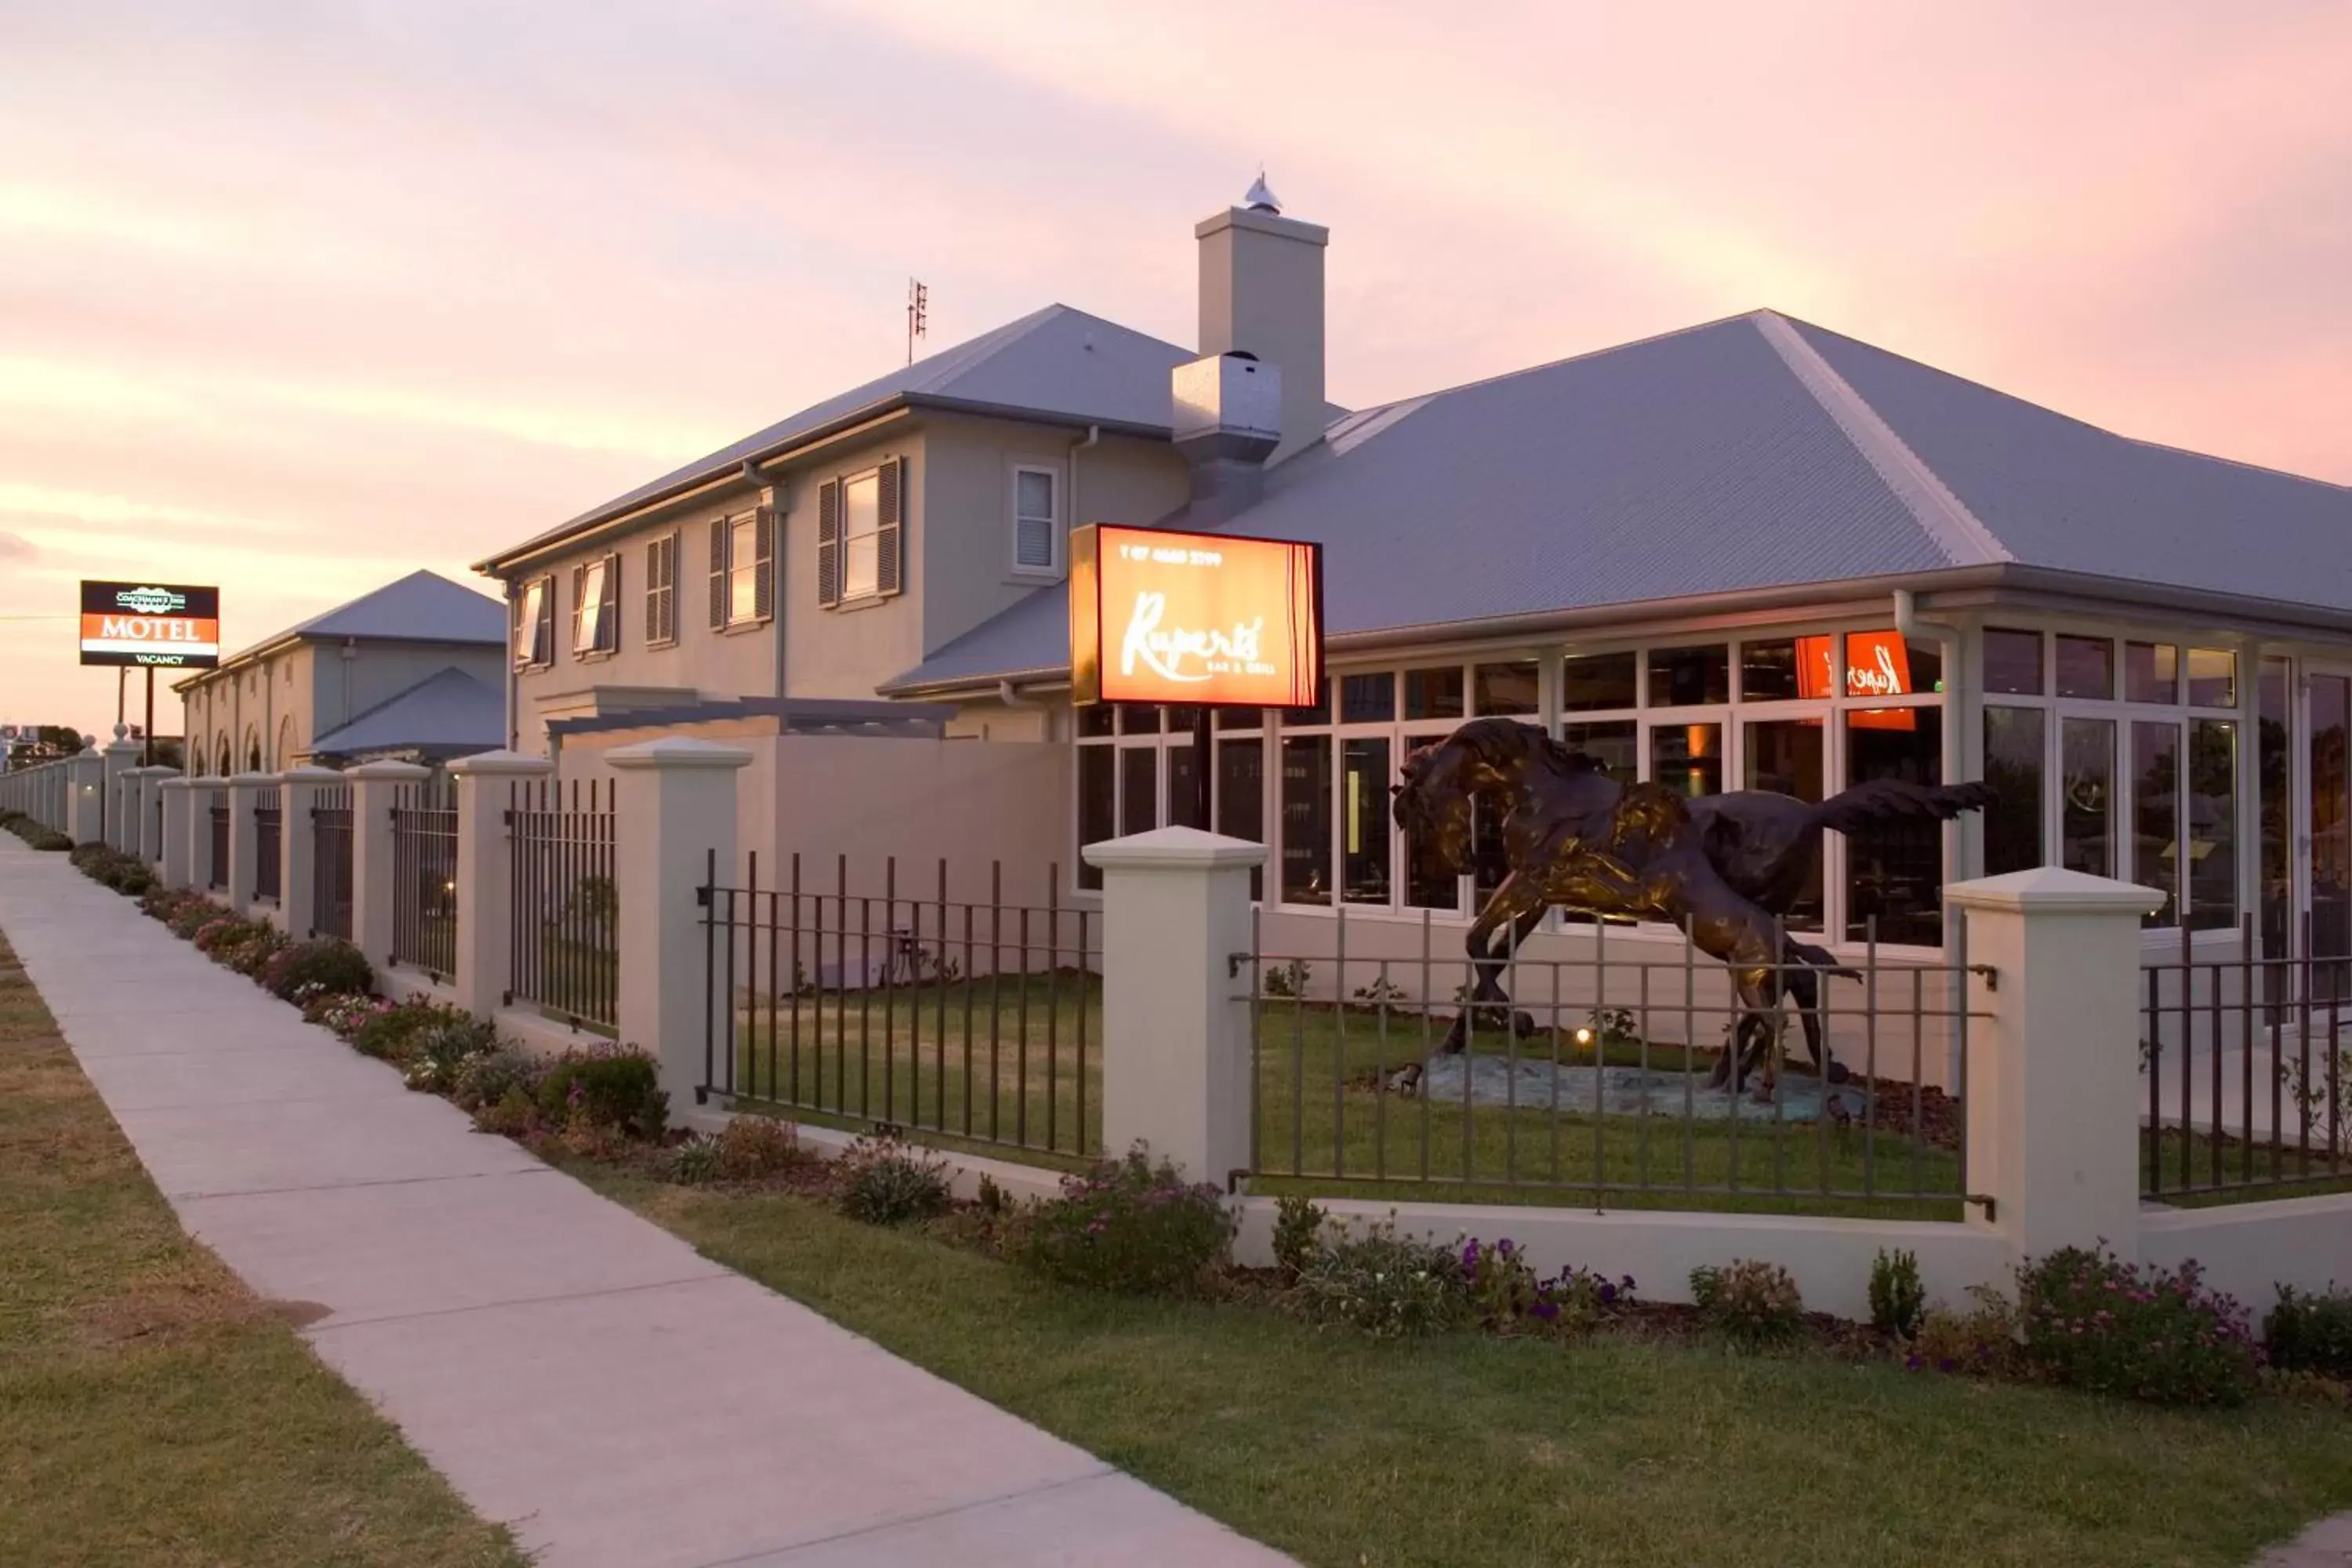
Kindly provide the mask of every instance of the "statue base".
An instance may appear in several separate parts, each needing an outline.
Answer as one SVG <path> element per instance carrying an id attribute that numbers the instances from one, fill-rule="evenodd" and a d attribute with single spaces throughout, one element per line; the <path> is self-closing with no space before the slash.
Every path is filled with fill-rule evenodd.
<path id="1" fill-rule="evenodd" d="M 1551 1061 L 1523 1057 L 1436 1055 L 1425 1061 L 1418 1092 L 1434 1101 L 1460 1105 L 1466 1090 L 1473 1105 L 1573 1113 L 1723 1121 L 1811 1122 L 1822 1117 L 1827 1100 L 1859 1123 L 1867 1105 L 1866 1090 L 1856 1082 L 1824 1086 L 1818 1077 L 1783 1066 L 1773 1104 L 1755 1100 L 1761 1076 L 1751 1071 L 1745 1089 L 1736 1095 L 1727 1087 L 1710 1087 L 1704 1070 L 1689 1073 L 1664 1069 Z"/>

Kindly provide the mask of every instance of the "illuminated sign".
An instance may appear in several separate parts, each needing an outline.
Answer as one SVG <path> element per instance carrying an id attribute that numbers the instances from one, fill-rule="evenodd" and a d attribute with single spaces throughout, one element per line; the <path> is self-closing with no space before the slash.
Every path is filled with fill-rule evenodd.
<path id="1" fill-rule="evenodd" d="M 79 662 L 83 665 L 211 668 L 219 664 L 218 588 L 148 583 L 83 581 L 80 585 Z"/>
<path id="2" fill-rule="evenodd" d="M 1860 698 L 1885 698 L 1910 695 L 1913 690 L 1906 640 L 1895 631 L 1846 633 L 1845 696 Z M 1829 697 L 1837 683 L 1834 637 L 1820 636 L 1796 638 L 1800 695 L 1806 698 Z M 1916 717 L 1907 709 L 1850 710 L 1847 722 L 1853 728 L 1914 730 Z"/>
<path id="3" fill-rule="evenodd" d="M 1070 605 L 1074 699 L 1080 706 L 1103 701 L 1286 708 L 1309 708 L 1318 701 L 1323 676 L 1320 552 L 1315 543 L 1166 531 L 1099 524 L 1078 529 L 1073 535 Z"/>

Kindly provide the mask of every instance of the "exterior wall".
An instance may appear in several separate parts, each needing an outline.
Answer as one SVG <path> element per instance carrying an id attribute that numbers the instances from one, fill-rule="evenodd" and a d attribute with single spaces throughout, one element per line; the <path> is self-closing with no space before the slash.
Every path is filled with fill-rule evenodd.
<path id="1" fill-rule="evenodd" d="M 308 763 L 315 739 L 446 668 L 457 667 L 496 689 L 504 678 L 505 656 L 501 647 L 474 643 L 441 643 L 363 639 L 352 643 L 353 657 L 344 658 L 344 642 L 299 641 L 232 670 L 207 672 L 183 692 L 188 772 L 196 776 L 215 770 L 223 742 L 231 748 L 231 771 L 245 771 L 249 762 L 248 742 L 259 744 L 261 771 L 279 771 Z"/>
<path id="2" fill-rule="evenodd" d="M 909 423 L 894 426 L 869 441 L 844 447 L 791 472 L 788 510 L 779 534 L 778 603 L 783 606 L 784 662 L 782 692 L 785 696 L 872 700 L 877 684 L 920 662 L 924 655 L 924 607 L 933 586 L 929 564 L 932 511 L 929 498 L 929 430 Z M 815 580 L 821 485 L 857 474 L 893 456 L 906 462 L 901 525 L 902 591 L 895 595 L 850 602 L 830 608 L 819 605 Z"/>
<path id="3" fill-rule="evenodd" d="M 313 736 L 330 731 L 359 713 L 374 707 L 447 668 L 458 668 L 495 691 L 502 682 L 507 661 L 501 646 L 469 644 L 362 642 L 353 659 L 343 661 L 339 646 L 321 644 L 310 650 L 317 687 Z"/>

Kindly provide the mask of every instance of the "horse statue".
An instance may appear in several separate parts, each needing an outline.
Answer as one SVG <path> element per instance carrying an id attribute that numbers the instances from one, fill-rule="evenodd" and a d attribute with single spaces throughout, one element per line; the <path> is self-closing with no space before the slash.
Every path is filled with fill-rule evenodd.
<path id="1" fill-rule="evenodd" d="M 1506 874 L 1480 910 L 1465 940 L 1475 982 L 1440 1050 L 1463 1051 L 1475 1008 L 1510 1004 L 1500 979 L 1512 953 L 1549 909 L 1671 921 L 1700 950 L 1728 966 L 1742 1005 L 1733 1046 L 1717 1061 L 1710 1081 L 1738 1091 L 1759 1058 L 1765 1067 L 1759 1097 L 1769 1097 L 1778 1075 L 1769 1047 L 1782 996 L 1794 997 L 1811 1058 L 1830 1083 L 1847 1077 L 1822 1037 L 1820 984 L 1826 976 L 1857 977 L 1823 948 L 1790 938 L 1780 923 L 1803 891 L 1823 830 L 1852 833 L 1886 823 L 1946 821 L 1992 800 L 1989 784 L 1927 785 L 1888 779 L 1867 782 L 1816 804 L 1775 792 L 1744 791 L 1689 798 L 1653 783 L 1620 784 L 1590 757 L 1551 739 L 1540 729 L 1507 719 L 1476 719 L 1406 757 L 1392 792 L 1395 821 L 1418 841 L 1431 843 L 1457 876 L 1472 869 L 1473 807 L 1500 816 Z M 1420 1082 L 1421 1063 L 1401 1073 L 1395 1086 L 1409 1090 Z M 1513 1014 L 1514 1032 L 1533 1033 L 1532 1017 Z"/>

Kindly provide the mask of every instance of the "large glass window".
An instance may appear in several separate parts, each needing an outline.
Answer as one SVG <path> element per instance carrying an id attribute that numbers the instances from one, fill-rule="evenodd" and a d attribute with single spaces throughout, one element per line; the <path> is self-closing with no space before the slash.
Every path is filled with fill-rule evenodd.
<path id="1" fill-rule="evenodd" d="M 1265 843 L 1264 747 L 1261 736 L 1250 735 L 1216 742 L 1218 774 L 1216 782 L 1217 831 L 1227 837 L 1256 843 Z M 1252 898 L 1263 898 L 1263 868 L 1252 868 Z"/>
<path id="2" fill-rule="evenodd" d="M 2116 729 L 2114 721 L 2069 717 L 2061 721 L 2061 864 L 2067 869 L 2101 877 L 2115 876 L 2114 837 Z"/>
<path id="3" fill-rule="evenodd" d="M 2124 662 L 2126 700 L 2132 702 L 2170 704 L 2179 701 L 2179 651 L 2176 645 L 2126 641 Z"/>
<path id="4" fill-rule="evenodd" d="M 2044 689 L 2042 634 L 2035 631 L 1988 628 L 1984 633 L 1982 660 L 1984 691 L 1989 694 L 2041 695 Z"/>
<path id="5" fill-rule="evenodd" d="M 2232 708 L 2237 705 L 2236 679 L 2236 656 L 2232 651 L 2191 647 L 2187 654 L 2188 702 L 2191 707 Z"/>
<path id="6" fill-rule="evenodd" d="M 2311 836 L 2310 953 L 2316 958 L 2340 959 L 2352 954 L 2352 756 L 2347 755 L 2347 742 L 2352 742 L 2352 680 L 2342 675 L 2314 673 L 2309 684 L 2309 817 Z M 2320 996 L 2337 998 L 2352 993 L 2352 965 L 2322 964 L 2312 981 Z"/>
<path id="7" fill-rule="evenodd" d="M 2114 643 L 2106 638 L 2062 635 L 2055 637 L 2056 695 L 2062 698 L 2089 699 L 2104 701 L 2115 699 Z"/>
<path id="8" fill-rule="evenodd" d="M 1806 689 L 1810 682 L 1801 678 L 1798 643 L 1794 638 L 1773 641 L 1751 641 L 1741 644 L 1740 672 L 1740 697 L 1745 701 L 1785 700 L 1822 694 Z M 1806 639 L 1808 643 L 1824 639 Z"/>
<path id="9" fill-rule="evenodd" d="M 1115 734 L 1117 709 L 1110 704 L 1096 703 L 1076 709 L 1075 729 L 1080 739 Z"/>
<path id="10" fill-rule="evenodd" d="M 1942 827 L 1932 822 L 1874 825 L 1868 832 L 1847 836 L 1847 936 L 1857 941 L 1866 935 L 1874 921 L 1880 942 L 1935 946 L 1942 943 L 1941 895 L 1944 880 Z M 1849 785 L 1886 778 L 1930 785 L 1941 782 L 1942 712 L 1938 706 L 1845 711 Z"/>
<path id="11" fill-rule="evenodd" d="M 1984 778 L 1996 793 L 1996 799 L 1984 812 L 1985 872 L 1991 876 L 2043 865 L 2043 757 L 2046 715 L 2042 709 L 1989 705 L 1984 708 Z"/>
<path id="12" fill-rule="evenodd" d="M 1475 668 L 1474 683 L 1476 711 L 1479 715 L 1530 715 L 1538 712 L 1538 663 L 1531 660 L 1481 664 Z"/>
<path id="13" fill-rule="evenodd" d="M 2193 719 L 2188 723 L 2189 791 L 2184 804 L 2189 853 L 2189 923 L 2192 929 L 2231 929 L 2238 921 L 2237 724 L 2226 720 Z"/>
<path id="14" fill-rule="evenodd" d="M 1825 795 L 1824 721 L 1817 718 L 1750 721 L 1745 727 L 1745 787 L 1786 795 L 1809 803 L 1819 803 Z M 1791 930 L 1819 931 L 1824 929 L 1822 853 L 1817 844 L 1800 892 L 1787 912 L 1785 924 Z"/>
<path id="15" fill-rule="evenodd" d="M 1567 658 L 1563 665 L 1562 708 L 1569 712 L 1630 710 L 1639 706 L 1637 655 L 1631 651 Z"/>
<path id="16" fill-rule="evenodd" d="M 1342 742 L 1341 842 L 1342 899 L 1349 903 L 1387 905 L 1391 900 L 1391 826 L 1388 788 L 1391 776 L 1389 740 L 1384 737 L 1349 737 Z"/>
<path id="17" fill-rule="evenodd" d="M 1640 759 L 1637 721 L 1624 720 L 1564 724 L 1561 734 L 1562 743 L 1570 750 L 1582 752 L 1595 761 L 1611 777 L 1622 784 L 1634 783 L 1639 777 Z"/>
<path id="18" fill-rule="evenodd" d="M 1190 744 L 1171 744 L 1166 750 L 1166 808 L 1163 818 L 1167 825 L 1202 828 L 1209 825 L 1200 817 L 1199 777 L 1194 767 L 1193 747 Z"/>
<path id="19" fill-rule="evenodd" d="M 1406 876 L 1404 904 L 1407 909 L 1457 911 L 1460 902 L 1459 876 L 1442 858 L 1433 835 L 1408 833 L 1403 837 Z M 1408 754 L 1424 746 L 1434 744 L 1445 738 L 1439 734 L 1410 734 L 1403 742 Z"/>
<path id="20" fill-rule="evenodd" d="M 1395 717 L 1395 678 L 1391 672 L 1352 674 L 1341 678 L 1341 723 L 1385 722 Z"/>
<path id="21" fill-rule="evenodd" d="M 1409 720 L 1459 720 L 1465 716 L 1464 670 L 1460 665 L 1405 671 L 1403 675 L 1404 717 Z"/>
<path id="22" fill-rule="evenodd" d="M 1148 832 L 1160 826 L 1157 787 L 1160 752 L 1157 747 L 1131 747 L 1119 750 L 1121 780 L 1121 832 L 1123 836 Z"/>
<path id="23" fill-rule="evenodd" d="M 1648 706 L 1656 707 L 1723 704 L 1730 700 L 1728 650 L 1724 645 L 1652 649 L 1648 660 Z"/>
<path id="24" fill-rule="evenodd" d="M 2259 809 L 2259 935 L 2264 955 L 2273 957 L 2288 954 L 2294 895 L 2291 780 L 2291 684 L 2288 660 L 2267 657 L 2260 661 L 2257 682 Z"/>
<path id="25" fill-rule="evenodd" d="M 1280 802 L 1281 805 L 1280 896 L 1283 902 L 1325 906 L 1331 902 L 1331 866 L 1332 762 L 1328 735 L 1285 736 L 1281 742 Z"/>
<path id="26" fill-rule="evenodd" d="M 2164 905 L 2146 918 L 2147 925 L 2171 926 L 2179 921 L 2179 726 L 2174 722 L 2140 721 L 2131 723 L 2133 813 L 2131 881 L 2163 893 Z"/>
<path id="27" fill-rule="evenodd" d="M 1845 662 L 1844 690 L 1848 697 L 1869 699 L 1941 692 L 1941 653 L 1936 644 L 1904 639 L 1894 627 L 1869 631 L 1849 632 L 1843 639 Z"/>
<path id="28" fill-rule="evenodd" d="M 1723 727 L 1717 723 L 1661 724 L 1651 727 L 1652 780 L 1678 794 L 1692 796 L 1721 793 L 1723 774 Z"/>
<path id="29" fill-rule="evenodd" d="M 1116 826 L 1116 750 L 1108 745 L 1078 747 L 1077 788 L 1078 837 L 1081 847 L 1118 837 Z M 1076 885 L 1085 889 L 1099 889 L 1102 884 L 1101 869 L 1087 863 L 1080 857 Z"/>

